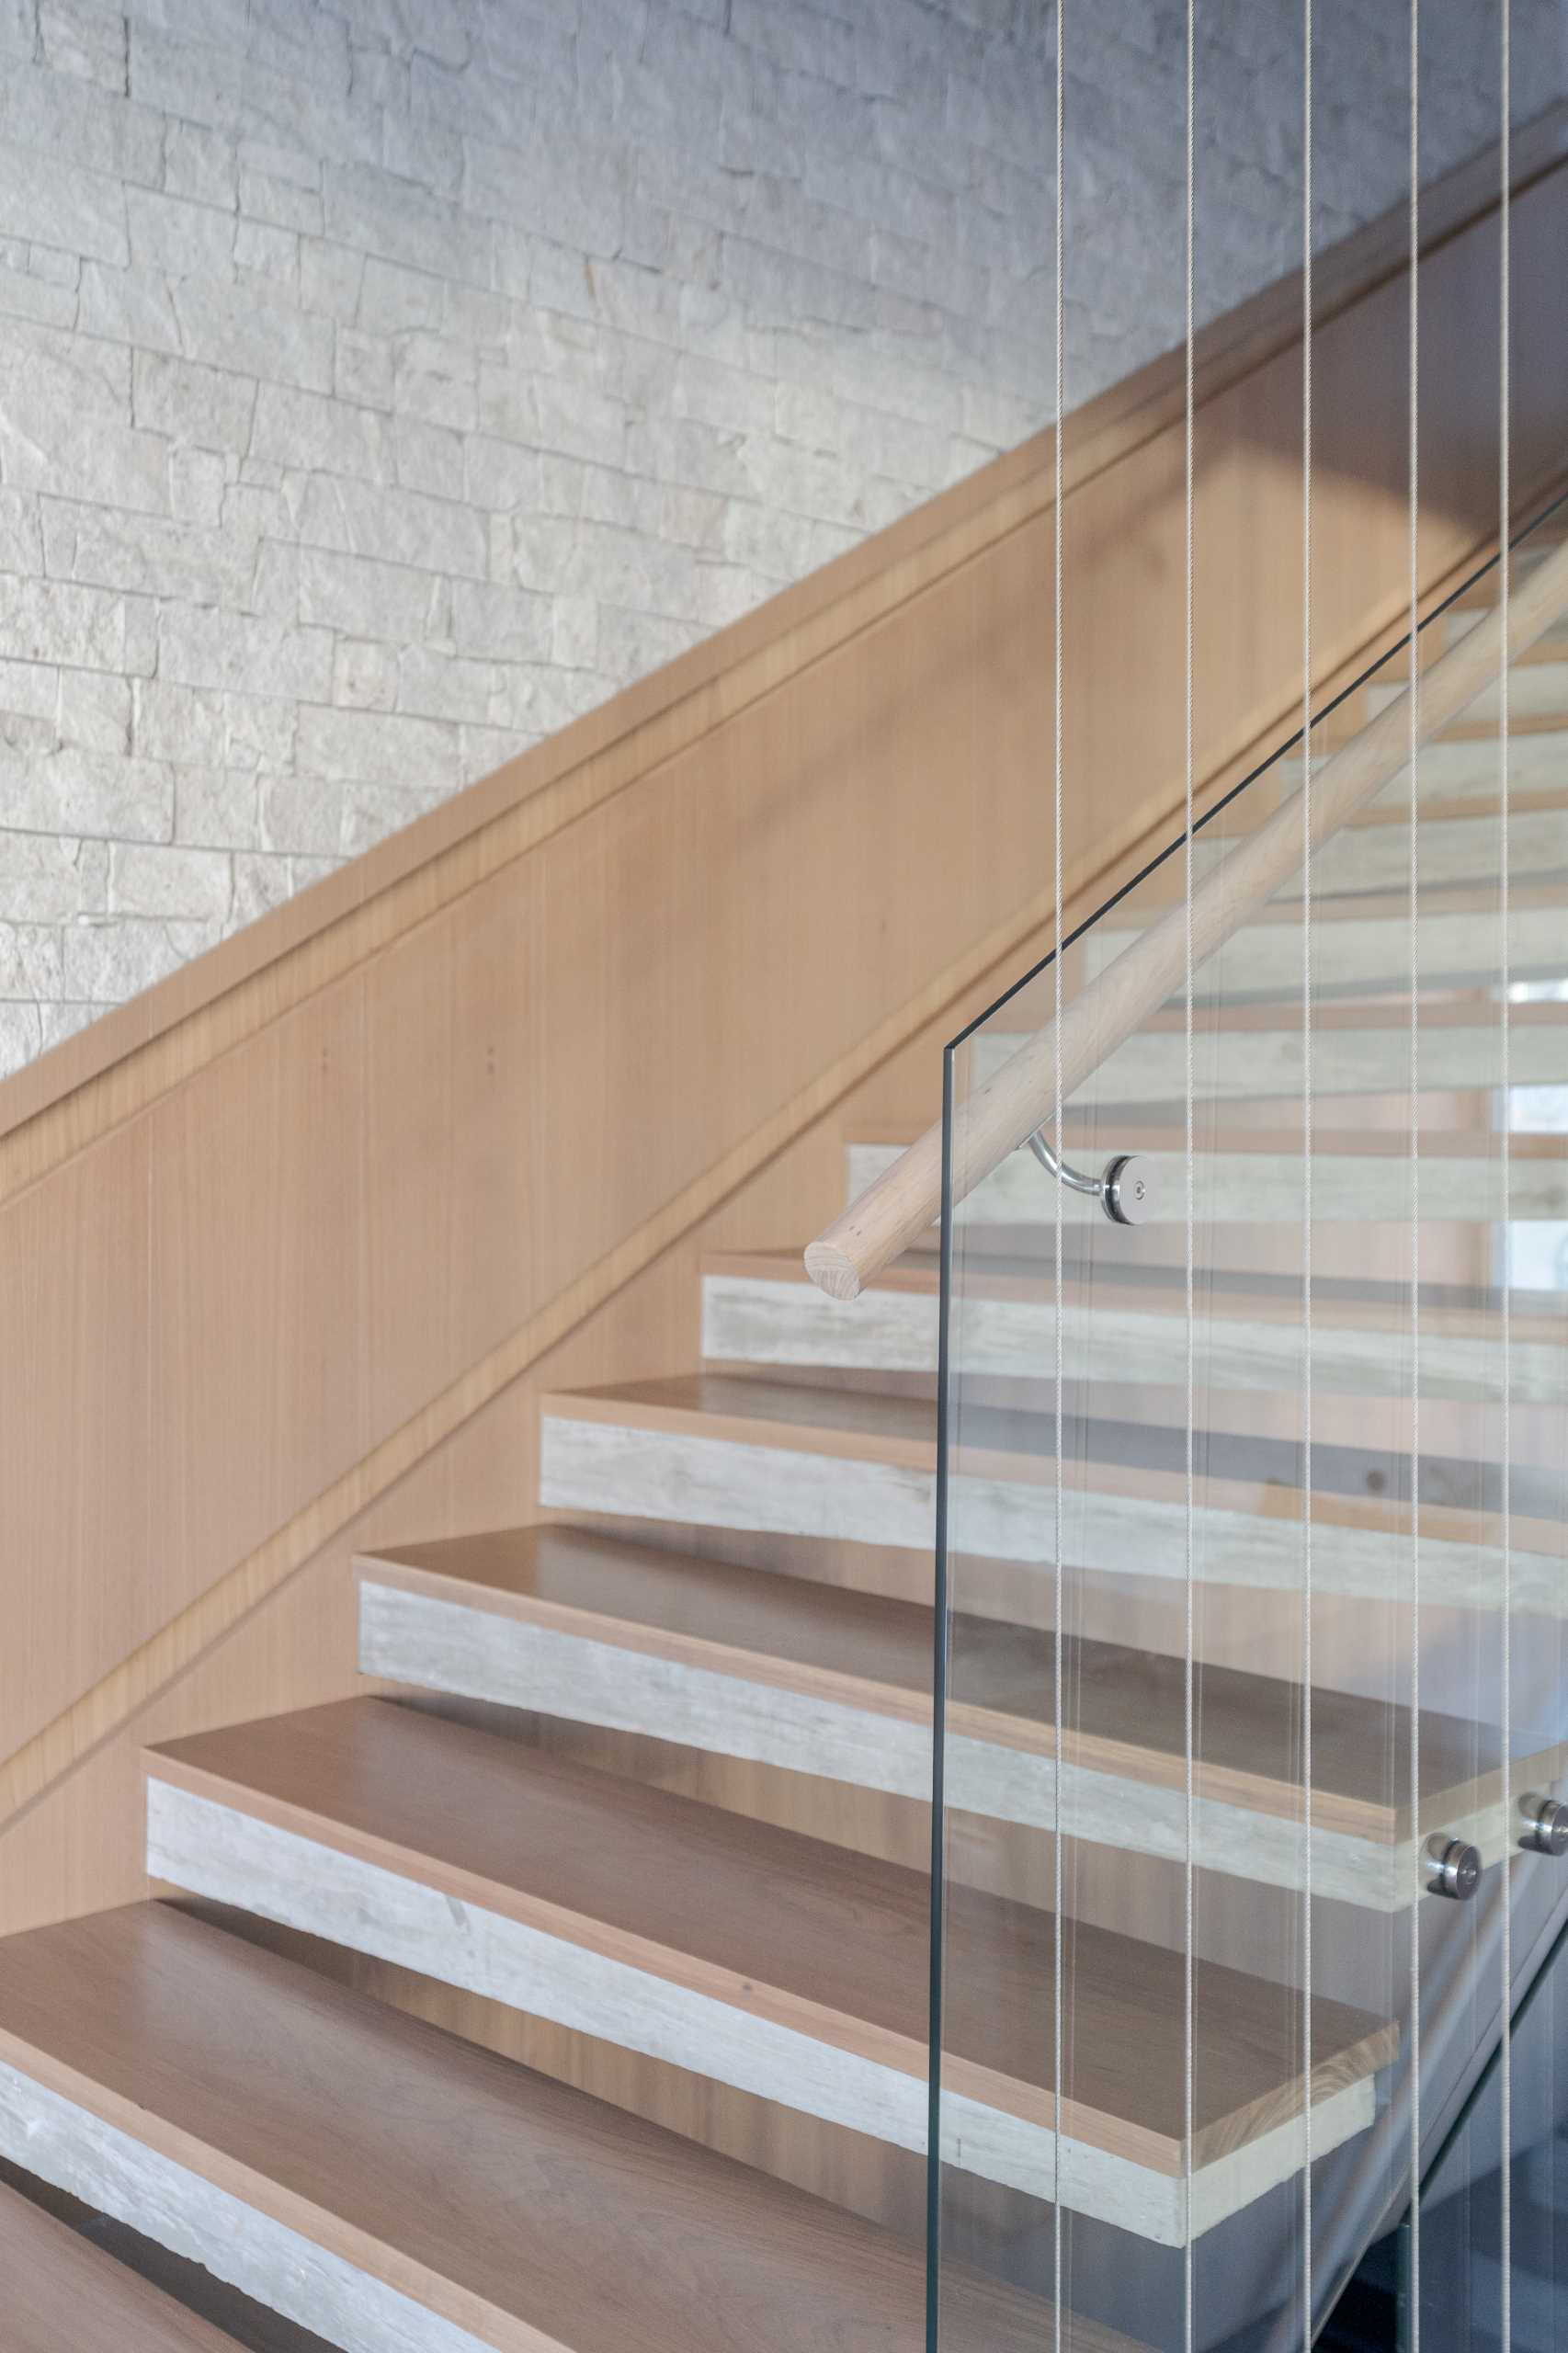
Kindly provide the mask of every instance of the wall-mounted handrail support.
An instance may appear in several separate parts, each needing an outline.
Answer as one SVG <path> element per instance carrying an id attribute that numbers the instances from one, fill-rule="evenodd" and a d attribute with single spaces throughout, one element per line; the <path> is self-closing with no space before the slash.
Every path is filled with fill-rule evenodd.
<path id="1" fill-rule="evenodd" d="M 1043 1168 L 1067 1188 L 1097 1200 L 1106 1217 L 1116 1224 L 1135 1225 L 1153 1222 L 1157 1215 L 1158 1190 L 1154 1164 L 1145 1154 L 1123 1154 L 1113 1155 L 1098 1176 L 1078 1170 L 1053 1151 L 1041 1126 L 1028 1138 L 1028 1148 Z"/>

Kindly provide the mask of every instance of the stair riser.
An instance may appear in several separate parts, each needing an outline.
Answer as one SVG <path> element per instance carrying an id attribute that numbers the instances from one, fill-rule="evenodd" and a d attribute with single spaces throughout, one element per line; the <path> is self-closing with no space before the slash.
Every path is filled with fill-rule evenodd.
<path id="1" fill-rule="evenodd" d="M 929 1554 L 935 1544 L 935 1478 L 931 1472 L 879 1461 L 546 1415 L 541 1426 L 541 1501 L 550 1508 L 904 1548 Z M 1076 1569 L 1184 1579 L 1187 1573 L 1186 1506 L 1179 1502 L 1071 1492 L 1062 1498 L 1064 1554 Z M 958 1473 L 950 1484 L 950 1526 L 958 1550 L 980 1557 L 1045 1566 L 1054 1559 L 1055 1513 L 1049 1486 Z M 1301 1590 L 1303 1553 L 1301 1523 L 1200 1506 L 1196 1517 L 1199 1580 L 1296 1595 Z M 1315 1589 L 1368 1600 L 1404 1600 L 1412 1591 L 1409 1537 L 1317 1523 L 1312 1535 Z M 1501 1550 L 1428 1537 L 1421 1547 L 1422 1596 L 1431 1605 L 1494 1608 L 1504 1585 Z M 1512 1559 L 1514 1607 L 1556 1618 L 1568 1614 L 1568 1578 L 1556 1559 L 1516 1551 Z"/>
<path id="2" fill-rule="evenodd" d="M 361 1585 L 359 1661 L 362 1672 L 395 1682 L 667 1741 L 699 1750 L 819 1776 L 921 1801 L 931 1798 L 930 1732 L 924 1724 L 702 1668 L 365 1581 Z"/>
<path id="3" fill-rule="evenodd" d="M 475 2336 L 297 2232 L 12 2066 L 0 2061 L 0 2154 L 29 2172 L 207 2269 L 253 2299 L 348 2353 L 493 2353 L 494 2339 Z"/>
<path id="4" fill-rule="evenodd" d="M 939 1313 L 936 1298 L 875 1288 L 852 1303 L 834 1302 L 807 1282 L 711 1275 L 704 1279 L 703 1351 L 710 1361 L 934 1374 L 937 1364 Z M 1163 1315 L 1128 1312 L 1108 1301 L 1062 1318 L 1062 1344 L 1068 1378 L 1185 1387 L 1188 1378 L 1187 1325 L 1178 1306 Z M 1050 1376 L 1056 1362 L 1057 1317 L 1048 1305 L 970 1295 L 957 1324 L 956 1368 L 961 1374 L 1035 1380 Z M 1195 1336 L 1197 1379 L 1206 1387 L 1300 1392 L 1305 1365 L 1301 1330 L 1288 1323 L 1225 1323 L 1199 1308 Z M 1359 1333 L 1335 1329 L 1326 1307 L 1315 1316 L 1311 1347 L 1313 1392 L 1395 1399 L 1409 1396 L 1411 1384 L 1404 1336 L 1396 1329 Z M 1501 1341 L 1427 1334 L 1421 1353 L 1420 1394 L 1426 1399 L 1487 1403 L 1501 1396 Z M 1557 1405 L 1568 1399 L 1568 1352 L 1515 1337 L 1510 1347 L 1510 1394 L 1518 1404 Z"/>
<path id="5" fill-rule="evenodd" d="M 678 1664 L 368 1582 L 361 1585 L 360 1665 L 363 1672 L 390 1681 L 665 1740 L 677 1728 L 681 1745 L 925 1802 L 931 1792 L 929 1733 L 908 1721 Z M 1135 1817 L 1141 1852 L 1184 1864 L 1188 1852 L 1185 1792 L 1098 1771 L 1070 1767 L 1062 1778 L 1061 1825 L 1071 1837 L 1120 1847 Z M 949 1731 L 945 1752 L 947 1802 L 961 1811 L 1048 1831 L 1059 1827 L 1055 1760 Z M 1299 1891 L 1304 1885 L 1301 1827 L 1293 1822 L 1199 1797 L 1195 1815 L 1199 1861 L 1250 1881 Z M 1416 1850 L 1315 1829 L 1311 1878 L 1314 1892 L 1381 1912 L 1397 1911 L 1417 1887 Z M 1451 1833 L 1488 1841 L 1487 1860 L 1501 1847 L 1501 1821 Z"/>
<path id="6" fill-rule="evenodd" d="M 1215 1154 L 1199 1152 L 1194 1158 L 1193 1197 L 1199 1223 L 1301 1223 L 1304 1188 L 1301 1153 Z M 1312 1196 L 1313 1222 L 1408 1222 L 1412 1198 L 1410 1154 L 1342 1155 L 1324 1152 L 1312 1158 Z M 1056 1219 L 1056 1192 L 1030 1154 L 1016 1152 L 960 1205 L 959 1223 L 1038 1230 L 1041 1253 L 1049 1250 Z M 1502 1215 L 1502 1181 L 1497 1161 L 1430 1154 L 1419 1163 L 1421 1221 L 1495 1222 Z M 1509 1169 L 1507 1204 L 1511 1222 L 1568 1220 L 1568 1160 L 1550 1161 L 1515 1156 Z M 852 1201 L 900 1155 L 897 1146 L 853 1145 L 846 1155 L 846 1199 Z M 1184 1216 L 1187 1188 L 1185 1158 L 1177 1152 L 1147 1154 L 1165 1177 L 1161 1197 L 1174 1207 L 1168 1222 L 1174 1228 Z M 1064 1223 L 1104 1229 L 1098 1202 L 1062 1188 L 1060 1196 Z"/>
<path id="7" fill-rule="evenodd" d="M 1511 722 L 1550 720 L 1568 716 L 1568 663 L 1546 662 L 1510 664 L 1507 676 L 1508 713 Z M 1454 725 L 1465 729 L 1498 723 L 1502 710 L 1501 682 L 1495 681 L 1485 688 L 1464 710 Z M 1403 697 L 1406 683 L 1379 680 L 1367 687 L 1369 716 L 1374 716 Z M 1424 755 L 1418 756 L 1418 772 Z"/>
<path id="8" fill-rule="evenodd" d="M 1410 873 L 1409 826 L 1391 824 L 1355 827 L 1331 839 L 1312 858 L 1310 884 L 1314 897 L 1407 890 Z M 1427 820 L 1419 827 L 1419 874 L 1422 888 L 1477 884 L 1493 879 L 1501 872 L 1501 829 L 1497 818 L 1490 816 Z M 1511 816 L 1507 843 L 1512 875 L 1535 881 L 1568 867 L 1568 810 L 1524 810 Z M 1195 842 L 1195 874 L 1200 879 L 1223 858 L 1230 845 L 1217 834 Z M 1276 894 L 1277 903 L 1301 897 L 1300 877 Z M 1497 789 L 1495 772 L 1478 786 L 1478 796 Z M 1562 779 L 1568 783 L 1568 756 L 1562 760 Z"/>
<path id="9" fill-rule="evenodd" d="M 916 2153 L 926 2147 L 926 2092 L 923 2079 L 836 2047 L 356 1858 L 153 1779 L 149 1785 L 149 1873 L 192 1893 L 260 1915 L 550 2020 Z M 1128 2228 L 1162 2245 L 1180 2245 L 1186 2236 L 1185 2184 L 1112 2153 L 1063 2137 L 1058 2174 L 1054 2134 L 950 2089 L 944 2095 L 945 2156 L 969 2172 Z M 1300 2121 L 1279 2127 L 1199 2173 L 1192 2184 L 1192 2235 L 1213 2227 L 1300 2169 L 1303 2134 Z M 1313 2147 L 1322 2154 L 1371 2123 L 1375 2086 L 1369 2077 L 1321 2101 L 1313 2111 Z"/>
<path id="10" fill-rule="evenodd" d="M 1320 1000 L 1346 990 L 1406 989 L 1411 976 L 1411 943 L 1408 925 L 1401 917 L 1387 915 L 1321 921 L 1313 929 L 1314 992 Z M 1197 994 L 1203 1002 L 1300 995 L 1302 984 L 1302 929 L 1296 920 L 1244 926 L 1198 971 Z M 1424 912 L 1416 932 L 1421 985 L 1427 989 L 1451 984 L 1495 985 L 1503 961 L 1500 927 L 1494 912 Z M 1558 978 L 1568 969 L 1568 940 L 1560 906 L 1515 906 L 1508 926 L 1509 962 L 1513 979 Z M 1093 928 L 1083 942 L 1085 976 L 1096 976 L 1142 933 L 1106 924 Z"/>
<path id="11" fill-rule="evenodd" d="M 1299 1030 L 1231 1030 L 1216 1036 L 1200 1031 L 1197 1041 L 1196 1097 L 1199 1104 L 1278 1098 L 1300 1101 L 1302 1094 L 1302 1042 Z M 1411 1029 L 1392 1025 L 1384 1029 L 1317 1029 L 1312 1041 L 1313 1086 L 1317 1097 L 1410 1095 Z M 1179 1033 L 1139 1033 L 1114 1051 L 1072 1102 L 1079 1106 L 1182 1104 L 1186 1087 L 1184 1046 Z M 1427 1026 L 1420 1032 L 1419 1077 L 1424 1093 L 1495 1089 L 1499 1068 L 1499 1031 L 1494 1020 L 1471 1028 Z M 1515 1024 L 1509 1042 L 1513 1086 L 1568 1085 L 1568 1027 Z M 974 1041 L 969 1084 L 977 1086 L 994 1074 L 1024 1040 L 1026 1032 L 988 1031 Z M 1293 988 L 1300 994 L 1299 938 Z"/>
<path id="12" fill-rule="evenodd" d="M 1445 801 L 1479 800 L 1496 793 L 1498 783 L 1497 744 L 1451 738 L 1431 742 L 1420 747 L 1418 767 L 1420 808 L 1424 819 L 1437 814 Z M 1553 792 L 1568 785 L 1568 730 L 1536 727 L 1511 739 L 1509 750 L 1510 782 L 1514 794 Z M 1374 796 L 1373 806 L 1382 812 L 1405 812 L 1409 804 L 1409 773 L 1403 769 Z M 1281 793 L 1300 790 L 1302 764 L 1295 757 L 1278 763 L 1270 773 Z M 1326 753 L 1315 757 L 1314 767 L 1321 770 Z"/>

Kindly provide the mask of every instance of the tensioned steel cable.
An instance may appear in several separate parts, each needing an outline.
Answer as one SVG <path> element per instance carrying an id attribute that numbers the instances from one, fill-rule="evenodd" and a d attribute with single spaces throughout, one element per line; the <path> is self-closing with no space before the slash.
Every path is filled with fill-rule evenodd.
<path id="1" fill-rule="evenodd" d="M 1501 1020 L 1500 1073 L 1502 1104 L 1500 1165 L 1503 1246 L 1501 1350 L 1502 1365 L 1501 1453 L 1502 1457 L 1502 1793 L 1505 1827 L 1500 1950 L 1501 2000 L 1500 2136 L 1501 2140 L 1501 2353 L 1512 2351 L 1512 1926 L 1510 1853 L 1513 1836 L 1512 1769 L 1512 1637 L 1511 1257 L 1511 1022 L 1509 710 L 1509 645 L 1511 457 L 1511 0 L 1501 0 L 1501 61 L 1499 598 L 1501 625 L 1499 673 Z"/>
<path id="2" fill-rule="evenodd" d="M 1410 1818 L 1419 1858 L 1422 1780 L 1422 963 L 1420 960 L 1420 710 L 1422 670 L 1420 664 L 1420 370 L 1422 367 L 1422 28 L 1420 0 L 1410 0 Z M 1410 1904 L 1410 2353 L 1420 2353 L 1422 2317 L 1422 1953 L 1419 1903 Z"/>
<path id="3" fill-rule="evenodd" d="M 1053 1696 L 1055 1743 L 1053 1815 L 1053 2268 L 1054 2353 L 1063 2353 L 1064 2247 L 1062 2195 L 1065 1968 L 1063 1829 L 1064 1656 L 1063 1482 L 1065 1472 L 1063 1242 L 1064 1187 L 1054 1182 L 1054 1231 L 1055 1481 Z M 1055 304 L 1053 484 L 1053 652 L 1054 1008 L 1057 1016 L 1054 1085 L 1055 1145 L 1059 1165 L 1065 1156 L 1061 1017 L 1063 1002 L 1063 699 L 1064 470 L 1063 455 L 1064 363 L 1064 101 L 1065 2 L 1058 0 L 1055 91 Z"/>
<path id="4" fill-rule="evenodd" d="M 1302 2247 L 1303 2345 L 1312 2343 L 1312 1191 L 1313 1105 L 1312 1036 L 1312 505 L 1313 165 L 1312 0 L 1303 0 L 1302 185 L 1303 287 L 1302 291 L 1302 1451 L 1303 1526 L 1301 1615 L 1302 1937 L 1301 2034 L 1303 2145 Z"/>
<path id="5" fill-rule="evenodd" d="M 1194 936 L 1193 932 L 1195 745 L 1194 712 L 1195 611 L 1195 355 L 1196 0 L 1187 0 L 1186 105 L 1184 471 L 1185 524 L 1185 905 L 1186 909 L 1185 1070 L 1186 1149 L 1185 1260 L 1187 1351 L 1184 1722 L 1186 1827 L 1184 1893 L 1185 2177 L 1184 2288 L 1185 2353 L 1194 2353 L 1196 2318 L 1192 2179 L 1196 2107 L 1195 1995 L 1196 1868 L 1195 1652 L 1195 1417 L 1196 1414 Z"/>
<path id="6" fill-rule="evenodd" d="M 1420 1245 L 1419 797 L 1419 472 L 1420 0 L 1411 0 L 1410 51 L 1408 465 L 1409 596 L 1409 880 L 1408 910 L 1410 969 L 1411 1436 L 1411 1636 L 1409 1750 L 1410 1817 L 1420 1854 L 1421 1529 L 1420 1433 Z M 1420 2353 L 1421 2000 L 1418 1900 L 1409 1906 L 1410 2231 L 1409 2234 L 1411 2353 Z"/>

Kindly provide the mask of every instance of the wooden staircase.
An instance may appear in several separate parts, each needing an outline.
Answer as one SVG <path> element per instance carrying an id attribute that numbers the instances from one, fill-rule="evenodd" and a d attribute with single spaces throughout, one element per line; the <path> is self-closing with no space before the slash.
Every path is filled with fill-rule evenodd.
<path id="1" fill-rule="evenodd" d="M 914 2240 L 566 2081 L 363 1989 L 347 1957 L 787 2112 L 802 2129 L 919 2158 L 927 2144 L 929 1874 L 831 1831 L 836 1790 L 925 1806 L 931 1787 L 937 1273 L 925 1235 L 852 1305 L 824 1297 L 777 1253 L 714 1256 L 701 1276 L 702 1369 L 545 1396 L 536 1526 L 367 1550 L 358 1560 L 360 1697 L 155 1745 L 146 1756 L 149 1900 L 0 1942 L 0 2159 L 157 2241 L 346 2353 L 910 2353 L 925 2329 L 926 2252 Z M 960 1343 L 966 1372 L 1025 1394 L 966 1412 L 953 1469 L 968 1567 L 946 1724 L 949 1801 L 985 1844 L 1051 1831 L 1153 1875 L 1182 1864 L 1196 1824 L 1203 1868 L 1242 1908 L 1312 1893 L 1331 1908 L 1403 1917 L 1423 1898 L 1423 1842 L 1438 1829 L 1496 1862 L 1517 1843 L 1503 1810 L 1503 1750 L 1454 1709 L 1423 1711 L 1420 1806 L 1411 1799 L 1409 1713 L 1329 1680 L 1316 1689 L 1310 1849 L 1288 1684 L 1276 1675 L 1209 1665 L 1189 1822 L 1181 1661 L 1152 1635 L 1143 1648 L 1048 1622 L 1058 1472 L 1054 1417 L 1027 1388 L 1056 1339 L 1054 1290 L 1011 1256 L 1057 1214 L 1040 1171 L 1015 1153 L 965 1205 L 993 1255 L 977 1260 Z M 1074 1916 L 1074 2064 L 1057 2081 L 1047 1998 L 1058 1924 L 1047 1905 L 995 1893 L 980 1867 L 949 1877 L 942 2153 L 949 2171 L 1165 2251 L 1236 2225 L 1301 2169 L 1305 2143 L 1323 2160 L 1368 2131 L 1401 2039 L 1382 2006 L 1283 1985 L 1175 1945 Z M 1352 828 L 1318 905 L 1326 1003 L 1316 1044 L 1318 1090 L 1345 1103 L 1317 1135 L 1316 1214 L 1330 1224 L 1406 1214 L 1403 1153 L 1358 1112 L 1399 1092 L 1409 1042 L 1396 997 L 1408 967 L 1391 806 Z M 1302 1501 L 1260 1427 L 1222 1401 L 1293 1393 L 1299 1334 L 1259 1255 L 1207 1318 L 1199 1370 L 1211 1405 L 1194 1527 L 1199 1582 L 1246 1596 L 1296 1593 Z M 1256 998 L 1203 1028 L 1204 1084 L 1238 1113 L 1199 1156 L 1215 1218 L 1267 1231 L 1299 1214 L 1299 1149 L 1278 1106 L 1298 1090 L 1300 902 L 1283 902 L 1225 950 L 1226 990 Z M 6 2353 L 218 2347 L 224 2336 L 10 2190 L 0 2196 Z M 1186 1575 L 1187 1483 L 1158 1412 L 1074 1406 L 1061 1525 L 1074 1572 L 1115 1590 Z M 1445 1106 L 1424 1158 L 1426 1215 L 1479 1230 L 1497 1215 L 1486 1140 L 1452 1123 L 1451 1097 L 1493 1084 L 1496 1014 L 1464 995 L 1424 1021 L 1423 1083 Z M 1422 961 L 1460 992 L 1479 980 L 1473 883 L 1493 742 L 1466 722 L 1430 756 L 1438 876 Z M 1108 1392 L 1186 1379 L 1184 1301 L 1147 1257 L 1127 1283 L 1066 1298 L 1061 1319 Z M 1398 1605 L 1409 1577 L 1409 1513 L 1338 1472 L 1326 1444 L 1312 1501 L 1318 1592 Z M 569 1750 L 564 1727 L 784 1774 L 824 1835 L 753 1817 Z M 1532 865 L 1568 872 L 1568 660 L 1528 666 L 1519 838 Z M 1392 1305 L 1369 1286 L 1322 1300 L 1312 1378 L 1356 1409 L 1403 1395 Z M 1119 1142 L 1176 1160 L 1168 1012 L 1110 1053 L 1096 1087 Z M 1038 2353 L 1054 2323 L 1039 2294 L 946 2262 L 942 2353 Z M 1435 1407 L 1496 1401 L 1495 1295 L 1428 1312 L 1421 1376 Z M 1495 1532 L 1479 1511 L 1429 1499 L 1420 1516 L 1426 1597 L 1463 1611 L 1495 1573 Z M 1520 1510 L 1511 1529 L 1515 1606 L 1560 1621 L 1568 1611 L 1561 1527 Z M 1516 1215 L 1568 1214 L 1568 1146 L 1549 1135 L 1516 1145 Z M 1559 1083 L 1568 1070 L 1568 1006 L 1517 1009 L 1514 1081 Z M 1520 1315 L 1512 1358 L 1520 1411 L 1562 1402 L 1563 1335 Z M 1560 883 L 1516 895 L 1519 972 L 1565 975 Z M 1550 1788 L 1568 1768 L 1568 1724 L 1539 1720 L 1508 1755 L 1513 1790 Z M 846 1141 L 851 1195 L 908 1139 L 881 1131 Z M 1074 2313 L 1072 2353 L 1139 2353 L 1113 2329 Z M 1060 1662 L 1074 1715 L 1059 1740 L 1050 1701 Z M 1091 934 L 1091 971 L 1118 943 Z"/>

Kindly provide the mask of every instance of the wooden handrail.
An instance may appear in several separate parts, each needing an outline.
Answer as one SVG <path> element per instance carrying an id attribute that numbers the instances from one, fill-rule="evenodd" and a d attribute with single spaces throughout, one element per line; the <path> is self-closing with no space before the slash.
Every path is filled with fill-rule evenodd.
<path id="1" fill-rule="evenodd" d="M 1132 942 L 961 1106 L 954 1120 L 951 1181 L 955 1200 L 964 1198 L 1052 1115 L 1133 1030 L 1186 984 L 1188 908 L 1183 901 Z M 1313 850 L 1355 815 L 1407 763 L 1411 734 L 1408 688 L 1312 773 L 1310 837 L 1305 834 L 1300 789 L 1219 863 L 1191 894 L 1190 917 L 1193 962 L 1199 966 L 1252 917 Z M 940 1215 L 943 1130 L 937 1121 L 807 1247 L 804 1263 L 813 1282 L 833 1298 L 850 1300 Z M 1503 616 L 1499 607 L 1420 676 L 1417 742 L 1438 733 L 1497 677 L 1501 667 Z M 1568 609 L 1567 542 L 1511 591 L 1508 614 L 1508 659 L 1514 661 Z"/>

